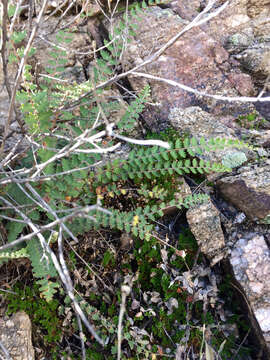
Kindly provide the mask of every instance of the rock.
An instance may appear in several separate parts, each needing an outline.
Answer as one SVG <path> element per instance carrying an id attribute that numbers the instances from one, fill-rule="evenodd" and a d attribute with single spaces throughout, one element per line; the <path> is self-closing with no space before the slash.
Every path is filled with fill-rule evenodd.
<path id="1" fill-rule="evenodd" d="M 217 19 L 212 20 L 209 29 L 215 34 L 215 38 L 221 34 L 221 29 L 228 36 L 224 40 L 225 47 L 230 54 L 237 54 L 235 57 L 245 69 L 249 71 L 253 75 L 255 82 L 259 85 L 264 85 L 263 82 L 270 73 L 270 45 L 269 41 L 270 27 L 270 9 L 268 0 L 233 0 L 220 16 L 220 24 L 217 23 Z M 219 24 L 220 30 L 216 32 L 214 31 Z M 239 24 L 234 20 L 239 19 Z"/>
<path id="2" fill-rule="evenodd" d="M 32 345 L 31 332 L 31 322 L 28 315 L 24 312 L 16 312 L 11 318 L 5 317 L 0 319 L 0 342 L 6 349 L 13 360 L 35 360 L 34 349 Z"/>
<path id="3" fill-rule="evenodd" d="M 206 255 L 211 261 L 211 266 L 215 265 L 218 262 L 223 259 L 225 253 L 224 249 L 225 245 L 224 237 L 220 221 L 219 212 L 215 206 L 210 202 L 205 203 L 188 210 L 186 216 L 191 230 L 197 241 L 202 253 Z"/>
<path id="4" fill-rule="evenodd" d="M 210 23 L 204 25 L 204 30 L 207 26 L 207 32 L 213 35 L 214 38 L 222 43 L 227 39 L 225 38 L 237 32 L 246 32 L 248 28 L 250 33 L 252 30 L 252 25 L 251 20 L 247 12 L 247 2 L 250 0 L 233 0 L 229 2 L 227 7 L 222 11 L 218 17 L 211 19 Z M 218 4 L 224 3 L 224 1 L 220 0 Z"/>
<path id="5" fill-rule="evenodd" d="M 28 61 L 31 65 L 37 76 L 47 68 L 55 69 L 56 65 L 62 66 L 66 69 L 63 78 L 70 81 L 81 82 L 86 80 L 84 73 L 84 69 L 93 58 L 92 47 L 92 38 L 91 34 L 88 30 L 88 25 L 87 23 L 83 26 L 71 24 L 65 29 L 66 33 L 71 32 L 67 35 L 60 35 L 57 30 L 53 31 L 58 25 L 59 19 L 56 17 L 48 17 L 41 25 L 39 31 L 38 36 L 35 40 L 33 45 L 36 49 L 35 53 Z M 74 17 L 68 16 L 61 22 L 61 26 L 68 25 Z M 64 65 L 58 64 L 58 59 L 65 59 Z M 54 49 L 54 44 L 59 45 L 62 49 Z M 51 52 L 58 53 L 58 58 L 52 56 Z M 53 60 L 53 65 L 48 63 Z M 65 52 L 61 55 L 60 50 Z M 69 76 L 65 73 L 70 72 Z"/>
<path id="6" fill-rule="evenodd" d="M 232 0 L 224 10 L 219 15 L 201 27 L 205 32 L 221 45 L 223 45 L 230 54 L 238 54 L 237 59 L 244 68 L 253 73 L 256 73 L 255 82 L 263 86 L 263 82 L 269 74 L 269 59 L 270 9 L 268 0 Z M 198 6 L 197 0 L 191 0 L 187 4 L 178 5 L 182 1 L 178 0 L 177 5 L 172 6 L 175 12 L 186 19 L 190 20 L 192 14 L 193 19 L 196 15 L 196 10 Z M 224 1 L 217 2 L 221 5 Z"/>
<path id="7" fill-rule="evenodd" d="M 181 0 L 174 0 L 176 1 L 171 1 L 168 5 L 169 8 L 173 10 L 173 12 L 180 16 L 182 18 L 190 21 L 195 17 L 197 16 L 201 7 L 201 1 L 199 0 L 193 0 L 186 2 L 185 2 Z"/>
<path id="8" fill-rule="evenodd" d="M 252 143 L 259 147 L 270 148 L 270 130 L 256 130 L 250 129 L 252 130 L 248 130 L 247 134 L 247 138 L 248 138 L 252 139 Z M 266 154 L 265 155 L 266 157 Z"/>
<path id="9" fill-rule="evenodd" d="M 270 31 L 269 30 L 270 25 L 269 16 L 270 9 L 268 0 L 232 0 L 225 9 L 219 16 L 218 18 L 213 18 L 209 23 L 208 29 L 207 31 L 220 41 L 226 40 L 226 37 L 236 33 L 249 34 L 250 37 L 252 33 L 256 37 L 260 37 L 263 41 L 270 37 L 269 36 Z M 220 3 L 225 2 L 222 0 L 218 2 Z"/>
<path id="10" fill-rule="evenodd" d="M 169 118 L 172 126 L 183 134 L 188 133 L 199 140 L 202 136 L 208 141 L 212 138 L 224 138 L 237 140 L 236 131 L 237 130 L 232 127 L 227 126 L 229 119 L 226 117 L 219 117 L 212 115 L 198 107 L 189 107 L 185 109 L 174 108 L 170 111 Z M 224 160 L 226 156 L 231 153 L 232 149 L 225 148 L 224 150 L 217 150 L 206 153 L 208 154 L 203 154 L 204 159 L 214 162 L 220 162 Z M 254 158 L 254 152 L 244 147 L 239 150 L 232 150 L 244 154 L 249 158 Z"/>
<path id="11" fill-rule="evenodd" d="M 254 87 L 251 78 L 248 74 L 238 73 L 233 73 L 233 72 L 228 75 L 228 79 L 238 92 L 243 96 L 249 96 L 254 95 Z"/>
<path id="12" fill-rule="evenodd" d="M 188 132 L 191 136 L 197 137 L 202 136 L 206 138 L 215 137 L 219 137 L 224 136 L 230 138 L 235 138 L 235 133 L 233 129 L 229 127 L 222 123 L 222 119 L 212 115 L 198 107 L 193 106 L 185 109 L 178 108 L 174 108 L 170 111 L 169 118 L 171 124 L 175 129 L 179 130 L 184 133 Z"/>
<path id="13" fill-rule="evenodd" d="M 233 35 L 227 37 L 224 44 L 225 49 L 231 54 L 238 54 L 245 50 L 250 46 L 251 46 L 254 41 L 254 36 L 252 30 L 251 32 L 247 31 L 247 32 L 234 33 Z"/>
<path id="14" fill-rule="evenodd" d="M 256 109 L 261 115 L 263 118 L 269 121 L 270 121 L 270 101 L 268 102 L 257 102 L 254 104 Z M 263 97 L 270 97 L 270 91 L 267 90 L 263 95 Z M 270 59 L 269 61 L 269 76 L 270 74 Z M 270 90 L 270 82 L 269 82 L 268 86 Z M 269 51 L 269 55 L 270 57 L 270 53 Z M 270 125 L 270 123 L 267 124 Z M 270 140 L 270 135 L 269 138 Z M 270 80 L 270 76 L 269 79 Z"/>
<path id="15" fill-rule="evenodd" d="M 266 160 L 264 164 L 260 163 L 256 164 L 252 167 L 244 167 L 240 169 L 238 174 L 234 175 L 226 176 L 217 181 L 217 187 L 221 194 L 224 198 L 246 214 L 251 220 L 266 224 L 270 223 L 270 160 Z"/>
<path id="16" fill-rule="evenodd" d="M 270 13 L 269 0 L 248 0 L 247 3 L 247 13 L 250 18 L 264 17 L 266 18 L 270 16 Z"/>
<path id="17" fill-rule="evenodd" d="M 236 242 L 230 256 L 230 262 L 235 278 L 240 285 L 240 288 L 243 289 L 250 308 L 256 319 L 264 338 L 270 352 L 270 300 L 269 296 L 270 292 L 270 252 L 263 236 L 254 233 L 247 237 L 243 237 Z"/>
<path id="18" fill-rule="evenodd" d="M 265 79 L 270 73 L 270 43 L 264 43 L 260 44 L 256 44 L 246 49 L 238 54 L 234 56 L 241 64 L 244 68 L 244 69 L 248 71 L 258 78 L 261 76 Z"/>
<path id="19" fill-rule="evenodd" d="M 251 82 L 247 81 L 248 76 L 242 74 L 239 69 L 233 70 L 228 60 L 229 54 L 220 43 L 200 28 L 194 28 L 183 35 L 156 60 L 141 70 L 156 76 L 176 81 L 201 91 L 213 94 L 222 94 L 228 96 L 236 96 L 240 93 L 249 94 L 254 93 Z M 127 69 L 139 64 L 156 51 L 183 28 L 188 22 L 173 14 L 172 10 L 153 7 L 144 12 L 141 16 L 142 20 L 137 25 L 136 36 L 127 48 L 123 63 Z M 242 104 L 221 102 L 213 99 L 199 97 L 180 89 L 160 82 L 149 80 L 151 87 L 153 102 L 157 104 L 151 108 L 151 113 L 146 111 L 143 116 L 148 125 L 154 130 L 159 130 L 166 125 L 169 109 L 173 107 L 185 108 L 196 104 L 211 113 L 235 116 L 250 111 L 253 107 L 243 107 Z M 130 76 L 129 80 L 133 89 L 138 91 L 144 87 L 146 80 L 138 77 Z M 235 73 L 243 80 L 235 82 Z M 237 82 L 237 88 L 233 87 Z M 230 73 L 232 82 L 229 78 Z"/>

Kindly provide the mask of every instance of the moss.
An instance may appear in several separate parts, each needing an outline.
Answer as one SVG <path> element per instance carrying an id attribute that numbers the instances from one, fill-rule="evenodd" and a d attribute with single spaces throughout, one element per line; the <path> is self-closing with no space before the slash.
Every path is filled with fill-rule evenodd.
<path id="1" fill-rule="evenodd" d="M 8 306 L 7 315 L 15 313 L 18 311 L 25 311 L 31 319 L 33 326 L 41 330 L 41 333 L 44 340 L 44 344 L 50 346 L 54 346 L 60 339 L 63 331 L 62 324 L 62 320 L 58 314 L 60 303 L 55 299 L 48 303 L 48 302 L 40 297 L 37 283 L 31 287 L 27 286 L 23 288 L 22 285 L 16 285 L 13 290 L 17 294 L 9 294 L 6 299 Z M 35 334 L 35 331 L 32 333 Z"/>

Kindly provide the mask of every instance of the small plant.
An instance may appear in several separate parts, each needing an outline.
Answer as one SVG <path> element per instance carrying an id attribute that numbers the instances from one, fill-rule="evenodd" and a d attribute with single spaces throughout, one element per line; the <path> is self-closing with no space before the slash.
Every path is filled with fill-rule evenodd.
<path id="1" fill-rule="evenodd" d="M 264 127 L 264 125 L 268 122 L 263 118 L 255 111 L 247 115 L 240 115 L 237 120 L 237 122 L 241 127 L 253 130 L 258 130 Z"/>

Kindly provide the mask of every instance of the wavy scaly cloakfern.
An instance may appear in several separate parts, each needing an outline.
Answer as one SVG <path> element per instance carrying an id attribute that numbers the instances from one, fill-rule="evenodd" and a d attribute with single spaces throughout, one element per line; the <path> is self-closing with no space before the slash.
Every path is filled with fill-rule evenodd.
<path id="1" fill-rule="evenodd" d="M 167 206 L 188 207 L 197 202 L 206 200 L 206 196 L 199 194 L 184 199 L 171 200 L 167 203 L 168 197 L 166 192 L 161 193 L 157 184 L 151 190 L 143 183 L 164 177 L 182 175 L 186 173 L 198 174 L 225 171 L 244 160 L 243 155 L 224 158 L 223 164 L 211 163 L 195 157 L 203 153 L 227 147 L 243 147 L 243 142 L 224 139 L 213 139 L 209 141 L 185 138 L 176 140 L 168 150 L 156 147 L 136 147 L 129 154 L 128 159 L 119 159 L 109 162 L 98 168 L 80 170 L 57 176 L 35 185 L 36 190 L 57 211 L 60 218 L 70 211 L 74 202 L 78 206 L 95 204 L 98 196 L 98 188 L 106 186 L 106 191 L 119 195 L 119 184 L 128 180 L 136 185 L 140 182 L 137 193 L 157 200 L 155 205 L 147 203 L 145 207 L 138 207 L 132 211 L 121 211 L 110 207 L 111 215 L 100 212 L 88 214 L 95 216 L 96 221 L 77 217 L 68 224 L 74 234 L 82 234 L 92 228 L 108 227 L 112 229 L 123 230 L 143 239 L 148 239 L 153 229 L 153 221 L 163 215 L 163 211 Z M 109 39 L 105 43 L 106 49 L 100 50 L 96 58 L 92 78 L 83 84 L 61 85 L 44 81 L 39 87 L 35 84 L 29 65 L 25 67 L 23 88 L 17 95 L 17 99 L 21 104 L 21 109 L 24 119 L 37 143 L 42 144 L 35 154 L 33 161 L 43 163 L 64 147 L 74 138 L 95 124 L 101 110 L 107 118 L 123 105 L 117 101 L 109 101 L 104 94 L 104 90 L 93 91 L 99 83 L 110 79 L 119 72 L 122 57 L 136 26 L 133 22 L 148 5 L 143 1 L 132 4 L 129 14 L 110 30 Z M 21 250 L 0 253 L 0 259 L 10 259 L 23 256 L 30 258 L 33 268 L 33 274 L 41 287 L 41 293 L 49 301 L 55 293 L 58 283 L 49 280 L 57 275 L 49 256 L 45 254 L 38 240 L 34 237 Z M 44 175 L 57 174 L 93 165 L 102 160 L 101 154 L 76 154 L 72 153 L 44 169 Z M 149 96 L 150 89 L 148 85 L 126 106 L 125 113 L 117 120 L 118 131 L 128 131 L 133 128 Z M 17 184 L 11 184 L 7 189 L 7 195 L 16 200 L 16 205 L 32 206 L 28 212 L 29 219 L 38 224 L 40 212 L 44 223 L 54 219 L 53 215 L 41 209 L 35 209 L 35 205 L 19 190 Z M 66 53 L 55 47 L 51 53 L 52 59 L 47 68 L 48 75 L 61 78 L 66 60 Z M 10 221 L 7 226 L 9 241 L 15 240 L 27 225 Z M 59 109 L 72 100 L 82 97 L 78 114 L 64 110 L 59 114 Z M 70 42 L 70 33 L 60 32 L 56 43 Z M 86 143 L 81 147 L 85 150 L 93 149 L 93 145 Z M 149 0 L 149 5 L 160 4 L 160 0 Z M 88 98 L 83 96 L 88 92 L 92 94 Z M 43 132 L 49 133 L 45 138 Z M 126 193 L 120 190 L 121 195 Z"/>

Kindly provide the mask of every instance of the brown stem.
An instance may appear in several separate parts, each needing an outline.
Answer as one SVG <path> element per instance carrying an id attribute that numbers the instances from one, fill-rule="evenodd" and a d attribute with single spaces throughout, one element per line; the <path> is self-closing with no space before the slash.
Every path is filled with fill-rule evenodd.
<path id="1" fill-rule="evenodd" d="M 8 0 L 2 0 L 3 9 L 2 14 L 2 43 L 1 52 L 2 64 L 4 79 L 4 83 L 8 93 L 10 99 L 12 94 L 8 76 L 7 68 L 6 49 L 6 45 L 8 40 L 7 31 L 8 8 Z"/>

